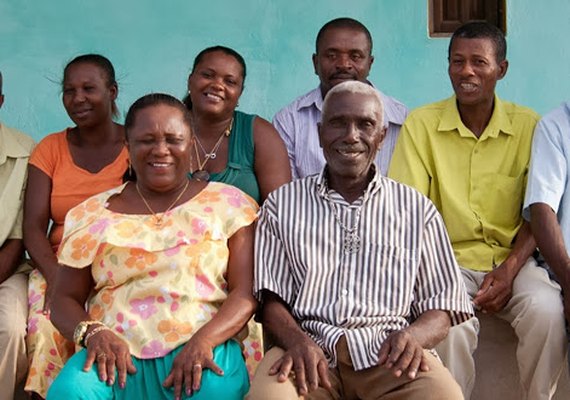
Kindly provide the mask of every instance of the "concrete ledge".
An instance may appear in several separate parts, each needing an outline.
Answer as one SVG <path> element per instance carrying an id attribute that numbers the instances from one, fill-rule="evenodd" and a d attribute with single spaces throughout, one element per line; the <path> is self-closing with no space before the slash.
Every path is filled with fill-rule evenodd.
<path id="1" fill-rule="evenodd" d="M 506 322 L 498 318 L 481 313 L 477 313 L 481 326 L 478 348 L 475 353 L 476 373 L 476 382 L 471 400 L 518 400 L 522 399 L 518 369 L 515 355 L 517 339 L 511 326 Z M 570 398 L 570 383 L 567 364 L 558 384 L 554 400 L 566 400 Z"/>

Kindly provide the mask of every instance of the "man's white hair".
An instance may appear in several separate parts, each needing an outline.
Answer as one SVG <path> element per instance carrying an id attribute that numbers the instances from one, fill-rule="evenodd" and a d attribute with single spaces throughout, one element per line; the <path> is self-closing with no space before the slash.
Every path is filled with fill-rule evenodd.
<path id="1" fill-rule="evenodd" d="M 382 127 L 384 123 L 383 103 L 379 92 L 370 85 L 369 84 L 354 80 L 349 80 L 336 85 L 331 89 L 329 90 L 324 99 L 322 113 L 327 114 L 328 104 L 331 98 L 336 95 L 341 93 L 345 93 L 369 95 L 375 98 L 378 104 L 381 121 L 379 122 Z"/>

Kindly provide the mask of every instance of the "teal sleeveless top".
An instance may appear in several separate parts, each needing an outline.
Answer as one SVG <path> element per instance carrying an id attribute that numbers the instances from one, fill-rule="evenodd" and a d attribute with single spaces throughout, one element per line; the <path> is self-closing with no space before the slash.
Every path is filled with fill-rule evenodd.
<path id="1" fill-rule="evenodd" d="M 260 191 L 257 179 L 254 172 L 254 153 L 253 122 L 257 115 L 247 114 L 239 111 L 235 111 L 233 124 L 229 138 L 228 157 L 228 161 L 225 169 L 218 173 L 210 173 L 210 181 L 220 182 L 235 186 L 250 196 L 258 203 L 260 202 Z"/>

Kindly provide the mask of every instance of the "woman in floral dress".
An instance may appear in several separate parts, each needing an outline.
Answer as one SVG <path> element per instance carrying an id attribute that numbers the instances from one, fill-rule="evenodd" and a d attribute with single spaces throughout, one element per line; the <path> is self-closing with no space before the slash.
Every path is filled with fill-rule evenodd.
<path id="1" fill-rule="evenodd" d="M 252 293 L 253 247 L 253 223 L 256 218 L 257 204 L 237 188 L 221 183 L 190 180 L 187 176 L 191 160 L 192 139 L 188 113 L 183 104 L 169 95 L 151 94 L 136 101 L 127 114 L 125 125 L 130 158 L 137 180 L 91 198 L 70 211 L 66 220 L 64 237 L 58 258 L 63 267 L 58 272 L 56 288 L 59 294 L 52 305 L 52 319 L 64 336 L 85 347 L 68 362 L 48 392 L 48 399 L 126 399 L 143 398 L 242 399 L 249 387 L 248 373 L 239 343 L 256 306 Z M 83 307 L 87 300 L 88 312 Z"/>

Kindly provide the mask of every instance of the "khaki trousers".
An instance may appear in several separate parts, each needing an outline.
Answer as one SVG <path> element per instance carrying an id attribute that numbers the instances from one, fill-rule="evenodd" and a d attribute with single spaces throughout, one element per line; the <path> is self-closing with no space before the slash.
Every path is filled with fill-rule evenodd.
<path id="1" fill-rule="evenodd" d="M 405 376 L 398 378 L 394 377 L 391 370 L 379 366 L 360 371 L 354 371 L 344 335 L 337 345 L 338 364 L 336 368 L 329 369 L 329 376 L 333 389 L 331 394 L 323 388 L 319 388 L 308 395 L 308 399 L 348 399 L 417 400 L 458 400 L 463 399 L 461 390 L 448 371 L 431 353 L 423 351 L 428 360 L 430 371 L 426 372 L 418 372 L 418 376 L 412 380 Z M 282 383 L 278 382 L 276 375 L 272 376 L 268 374 L 269 369 L 285 352 L 281 349 L 274 346 L 265 356 L 258 368 L 254 377 L 250 391 L 246 399 L 255 400 L 299 399 L 294 382 L 292 378 Z"/>
<path id="2" fill-rule="evenodd" d="M 22 267 L 17 272 L 0 284 L 0 400 L 13 400 L 16 396 L 15 391 L 17 386 L 26 376 L 28 363 L 27 358 L 25 337 L 26 333 L 28 308 L 27 289 L 28 278 Z"/>
<path id="3" fill-rule="evenodd" d="M 566 351 L 566 340 L 563 309 L 559 285 L 549 279 L 547 271 L 537 265 L 534 259 L 530 258 L 516 277 L 513 284 L 512 298 L 501 312 L 495 314 L 495 316 L 509 322 L 518 338 L 516 355 L 524 396 L 523 400 L 547 400 L 553 397 L 565 361 Z M 443 362 L 461 386 L 465 399 L 469 400 L 475 383 L 475 366 L 472 354 L 477 346 L 479 323 L 476 317 L 451 328 L 448 337 L 435 348 Z M 473 298 L 484 278 L 485 273 L 461 268 L 462 273 L 468 294 Z"/>

